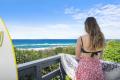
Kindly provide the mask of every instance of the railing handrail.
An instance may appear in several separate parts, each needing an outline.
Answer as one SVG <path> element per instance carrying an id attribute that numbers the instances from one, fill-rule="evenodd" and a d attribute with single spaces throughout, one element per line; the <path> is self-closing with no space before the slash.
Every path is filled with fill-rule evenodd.
<path id="1" fill-rule="evenodd" d="M 61 57 L 60 55 L 56 55 L 54 56 L 53 56 L 45 58 L 32 61 L 20 64 L 18 64 L 18 70 L 24 69 L 35 65 L 38 64 L 48 61 L 52 59 L 57 59 Z"/>
<path id="2" fill-rule="evenodd" d="M 21 64 L 18 65 L 18 70 L 19 74 L 18 72 L 19 76 L 19 80 L 23 80 L 22 77 L 30 76 L 29 75 L 30 73 L 34 75 L 35 79 L 36 80 L 47 80 L 51 79 L 51 78 L 56 76 L 59 75 L 61 80 L 64 80 L 63 78 L 65 77 L 63 76 L 62 76 L 64 72 L 63 68 L 61 67 L 63 66 L 59 66 L 59 68 L 47 74 L 42 76 L 42 72 L 41 69 L 49 66 L 53 64 L 58 63 L 61 65 L 62 65 L 60 59 L 61 61 L 61 56 L 60 55 L 56 55 L 54 56 L 53 56 L 45 58 L 32 61 Z M 49 75 L 52 74 L 52 76 Z M 24 80 L 26 80 L 25 78 Z M 56 74 L 57 73 L 59 74 Z"/>

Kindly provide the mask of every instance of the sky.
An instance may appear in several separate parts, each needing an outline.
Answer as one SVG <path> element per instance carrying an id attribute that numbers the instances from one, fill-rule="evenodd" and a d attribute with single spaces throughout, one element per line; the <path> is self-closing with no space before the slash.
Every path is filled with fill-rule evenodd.
<path id="1" fill-rule="evenodd" d="M 86 18 L 90 16 L 94 16 L 97 20 L 100 27 L 105 36 L 106 39 L 120 39 L 120 0 L 0 0 L 0 15 L 3 19 L 5 22 L 10 34 L 13 40 L 14 39 L 75 39 L 84 34 L 85 34 L 84 26 L 84 22 Z"/>

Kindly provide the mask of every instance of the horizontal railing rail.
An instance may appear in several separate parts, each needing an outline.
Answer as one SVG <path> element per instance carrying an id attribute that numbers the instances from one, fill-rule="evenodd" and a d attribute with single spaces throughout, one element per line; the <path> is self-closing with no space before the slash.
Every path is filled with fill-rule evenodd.
<path id="1" fill-rule="evenodd" d="M 65 73 L 62 66 L 61 61 L 61 56 L 59 55 L 55 55 L 57 56 L 54 56 L 46 58 L 33 61 L 24 63 L 23 64 L 19 64 L 18 66 L 18 70 L 19 80 L 49 80 L 57 76 L 61 77 L 60 78 L 60 80 L 64 80 L 65 78 Z M 50 65 L 57 64 L 55 63 L 59 64 L 59 67 L 56 69 L 44 75 L 42 75 L 42 70 L 47 67 L 52 66 Z"/>

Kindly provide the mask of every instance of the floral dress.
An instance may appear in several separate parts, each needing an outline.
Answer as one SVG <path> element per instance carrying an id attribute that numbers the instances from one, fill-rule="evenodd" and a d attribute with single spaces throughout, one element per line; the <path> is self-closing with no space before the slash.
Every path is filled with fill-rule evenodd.
<path id="1" fill-rule="evenodd" d="M 103 70 L 102 69 L 102 65 L 100 61 L 98 61 L 100 60 L 92 57 L 81 57 L 79 63 L 79 64 L 76 71 L 76 80 L 105 80 L 104 77 Z"/>

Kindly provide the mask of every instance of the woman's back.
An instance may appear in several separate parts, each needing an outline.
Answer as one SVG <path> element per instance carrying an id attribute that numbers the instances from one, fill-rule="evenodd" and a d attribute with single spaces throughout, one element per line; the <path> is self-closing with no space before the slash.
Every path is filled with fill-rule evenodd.
<path id="1" fill-rule="evenodd" d="M 81 48 L 81 56 L 87 57 L 92 57 L 90 56 L 94 53 L 93 52 L 97 53 L 97 55 L 92 56 L 93 57 L 95 57 L 100 58 L 102 53 L 103 49 L 102 47 L 98 49 L 94 50 L 91 50 L 89 47 L 90 44 L 91 46 L 90 42 L 90 38 L 88 34 L 84 35 L 80 37 L 78 38 L 80 38 Z"/>

